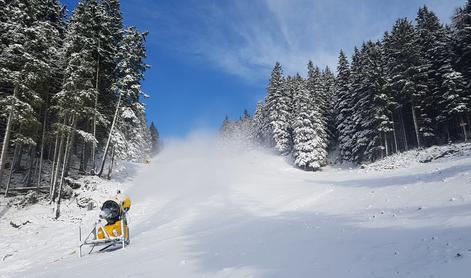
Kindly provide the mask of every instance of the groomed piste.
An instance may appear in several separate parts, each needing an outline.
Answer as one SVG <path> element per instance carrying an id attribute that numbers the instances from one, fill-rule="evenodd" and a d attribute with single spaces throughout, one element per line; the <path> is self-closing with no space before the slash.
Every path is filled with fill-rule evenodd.
<path id="1" fill-rule="evenodd" d="M 248 277 L 465 277 L 471 263 L 471 218 L 469 213 L 471 206 L 471 161 L 468 144 L 420 151 L 419 155 L 403 154 L 409 158 L 418 157 L 416 161 L 402 166 L 391 157 L 388 165 L 400 165 L 391 169 L 383 169 L 384 161 L 364 168 L 327 168 L 322 172 L 310 173 L 295 169 L 281 157 L 257 150 L 242 152 L 236 148 L 213 148 L 217 144 L 209 138 L 196 137 L 190 140 L 171 142 L 159 157 L 150 164 L 131 170 L 136 165 L 130 164 L 125 176 L 134 178 L 112 180 L 95 193 L 97 199 L 113 193 L 118 185 L 133 199 L 133 209 L 128 213 L 133 242 L 123 250 L 95 253 L 78 260 L 76 252 L 76 227 L 94 221 L 100 210 L 87 211 L 70 202 L 63 218 L 56 222 L 45 214 L 50 209 L 43 204 L 32 205 L 25 211 L 12 208 L 1 215 L 0 230 L 4 239 L 0 242 L 1 277 L 94 277 L 106 275 L 132 277 Z M 446 152 L 455 147 L 458 152 L 424 163 L 419 162 L 420 157 Z M 12 227 L 9 219 L 14 219 L 19 228 Z"/>

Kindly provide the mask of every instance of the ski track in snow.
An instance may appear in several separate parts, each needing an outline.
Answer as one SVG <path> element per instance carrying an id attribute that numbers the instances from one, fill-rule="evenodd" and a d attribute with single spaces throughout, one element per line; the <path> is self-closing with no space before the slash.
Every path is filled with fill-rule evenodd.
<path id="1" fill-rule="evenodd" d="M 213 147 L 216 143 L 207 137 L 202 140 L 194 138 L 188 141 L 172 142 L 150 165 L 142 166 L 142 171 L 132 170 L 137 176 L 131 181 L 121 181 L 134 202 L 130 214 L 131 245 L 124 250 L 92 254 L 80 259 L 73 253 L 77 240 L 78 220 L 74 222 L 71 216 L 62 222 L 48 220 L 49 207 L 33 206 L 24 211 L 7 211 L 0 221 L 0 232 L 6 236 L 0 243 L 0 277 L 101 277 L 108 276 L 133 277 L 347 277 L 468 277 L 471 269 L 471 157 L 452 158 L 390 170 L 348 169 L 327 168 L 320 173 L 308 173 L 293 168 L 280 157 L 260 151 L 231 151 Z M 21 222 L 20 214 L 33 222 L 19 229 L 11 228 L 9 221 Z M 82 216 L 90 222 L 98 214 L 80 210 Z"/>

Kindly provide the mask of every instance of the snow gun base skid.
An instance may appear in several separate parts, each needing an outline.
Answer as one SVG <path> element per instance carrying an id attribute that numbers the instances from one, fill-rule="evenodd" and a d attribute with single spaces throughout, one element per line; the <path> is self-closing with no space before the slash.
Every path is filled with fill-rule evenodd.
<path id="1" fill-rule="evenodd" d="M 87 246 L 91 247 L 88 254 L 92 253 L 95 247 L 104 246 L 98 251 L 103 251 L 111 247 L 116 247 L 124 249 L 129 243 L 129 231 L 126 222 L 124 217 L 112 225 L 102 225 L 101 220 L 97 222 L 91 232 L 87 235 L 82 242 L 82 235 L 80 226 L 79 228 L 79 237 L 80 243 L 78 253 L 79 257 L 82 257 L 82 247 Z"/>

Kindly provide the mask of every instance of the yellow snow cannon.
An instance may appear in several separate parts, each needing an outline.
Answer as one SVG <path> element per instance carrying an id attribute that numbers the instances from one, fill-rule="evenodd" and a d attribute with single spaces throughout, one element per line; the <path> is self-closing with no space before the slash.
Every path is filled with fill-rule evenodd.
<path id="1" fill-rule="evenodd" d="M 79 249 L 79 257 L 82 257 L 82 247 L 86 245 L 91 247 L 89 251 L 89 255 L 93 251 L 96 246 L 104 246 L 98 251 L 103 251 L 113 246 L 121 246 L 123 249 L 130 242 L 128 225 L 126 215 L 131 206 L 131 201 L 129 197 L 122 194 L 119 191 L 115 198 L 105 201 L 102 206 L 99 216 L 99 220 L 95 223 L 93 228 L 89 234 L 82 241 L 81 229 L 79 226 L 79 238 L 80 242 Z"/>

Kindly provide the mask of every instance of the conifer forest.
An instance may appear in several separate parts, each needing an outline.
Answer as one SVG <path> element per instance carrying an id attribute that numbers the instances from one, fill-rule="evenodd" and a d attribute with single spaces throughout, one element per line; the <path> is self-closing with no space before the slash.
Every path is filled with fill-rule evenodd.
<path id="1" fill-rule="evenodd" d="M 469 140 L 471 120 L 471 0 L 456 10 L 450 25 L 444 25 L 433 11 L 425 6 L 420 8 L 414 21 L 404 18 L 398 19 L 379 41 L 365 41 L 360 47 L 355 47 L 351 58 L 347 57 L 344 51 L 339 52 L 336 73 L 328 67 L 321 69 L 311 61 L 307 64 L 308 76 L 284 76 L 281 64 L 276 63 L 270 77 L 265 99 L 259 103 L 252 118 L 246 113 L 237 121 L 225 120 L 221 129 L 222 137 L 230 137 L 236 134 L 248 141 L 270 148 L 290 158 L 295 166 L 307 170 L 317 170 L 329 163 L 347 162 L 357 164 L 372 162 L 390 155 L 416 148 L 420 149 L 434 145 L 440 145 Z"/>
<path id="2" fill-rule="evenodd" d="M 143 99 L 148 96 L 141 90 L 141 82 L 148 66 L 144 61 L 146 57 L 146 32 L 142 32 L 131 26 L 124 26 L 119 0 L 81 0 L 73 11 L 69 11 L 57 0 L 0 0 L 0 133 L 1 137 L 0 176 L 0 193 L 6 196 L 33 189 L 49 194 L 51 202 L 56 202 L 58 207 L 69 176 L 86 175 L 96 175 L 110 178 L 115 160 L 144 161 L 157 149 L 159 137 L 157 130 L 153 124 L 148 129 Z"/>

